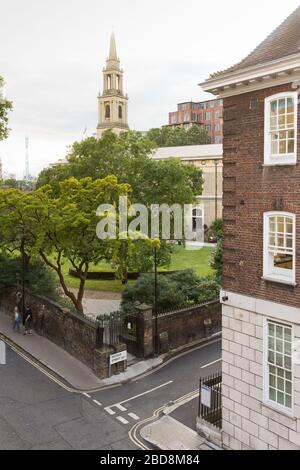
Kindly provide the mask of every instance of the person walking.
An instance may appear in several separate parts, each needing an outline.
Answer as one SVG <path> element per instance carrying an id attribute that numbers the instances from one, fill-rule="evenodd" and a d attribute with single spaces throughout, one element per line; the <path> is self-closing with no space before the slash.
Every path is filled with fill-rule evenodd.
<path id="1" fill-rule="evenodd" d="M 31 309 L 30 306 L 27 305 L 25 311 L 25 330 L 24 335 L 32 335 L 33 318 L 33 314 Z"/>
<path id="2" fill-rule="evenodd" d="M 13 331 L 17 331 L 18 333 L 20 332 L 21 318 L 21 316 L 18 308 L 17 305 L 14 309 L 14 318 Z"/>

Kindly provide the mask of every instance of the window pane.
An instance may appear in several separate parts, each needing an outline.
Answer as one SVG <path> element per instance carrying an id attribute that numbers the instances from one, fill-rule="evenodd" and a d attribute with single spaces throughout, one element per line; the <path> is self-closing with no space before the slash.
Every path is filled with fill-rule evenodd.
<path id="1" fill-rule="evenodd" d="M 284 356 L 284 367 L 287 369 L 291 370 L 291 357 L 289 356 Z"/>
<path id="2" fill-rule="evenodd" d="M 277 389 L 280 391 L 284 392 L 285 390 L 284 380 L 279 378 L 277 381 Z"/>
<path id="3" fill-rule="evenodd" d="M 272 141 L 271 144 L 271 151 L 272 155 L 277 155 L 279 153 L 279 149 L 278 142 L 276 141 Z"/>
<path id="4" fill-rule="evenodd" d="M 287 143 L 284 139 L 284 141 L 280 141 L 279 144 L 279 154 L 286 154 L 287 152 Z"/>
<path id="5" fill-rule="evenodd" d="M 275 325 L 271 323 L 269 325 L 269 334 L 270 336 L 274 336 L 275 334 Z"/>
<path id="6" fill-rule="evenodd" d="M 278 117 L 278 128 L 281 129 L 285 128 L 286 124 L 286 119 L 285 115 L 282 115 Z"/>
<path id="7" fill-rule="evenodd" d="M 271 105 L 270 108 L 271 116 L 276 116 L 277 114 L 277 100 L 273 100 L 275 101 L 272 101 L 270 105 Z"/>
<path id="8" fill-rule="evenodd" d="M 286 101 L 284 97 L 283 99 L 279 99 L 278 102 L 278 114 L 280 115 L 285 113 L 286 111 Z"/>
<path id="9" fill-rule="evenodd" d="M 287 127 L 289 128 L 294 127 L 294 116 L 292 113 L 291 115 L 287 115 Z"/>
<path id="10" fill-rule="evenodd" d="M 278 325 L 276 325 L 276 337 L 280 339 L 283 339 L 283 327 Z"/>
<path id="11" fill-rule="evenodd" d="M 288 143 L 288 153 L 294 153 L 295 144 L 294 140 L 289 140 Z"/>
<path id="12" fill-rule="evenodd" d="M 287 394 L 288 393 L 290 396 L 292 393 L 292 388 L 291 384 L 292 386 L 291 382 L 287 381 L 285 383 L 285 388 L 286 386 L 285 390 Z"/>
<path id="13" fill-rule="evenodd" d="M 284 394 L 284 393 L 278 391 L 277 396 L 277 402 L 282 405 L 285 405 Z"/>
<path id="14" fill-rule="evenodd" d="M 276 351 L 279 352 L 283 353 L 283 341 L 279 340 L 277 340 L 276 343 Z"/>
<path id="15" fill-rule="evenodd" d="M 286 407 L 291 408 L 292 408 L 292 397 L 290 395 L 286 395 L 285 404 Z"/>
<path id="16" fill-rule="evenodd" d="M 291 342 L 292 338 L 291 337 L 291 329 L 289 328 L 285 328 L 284 331 L 284 337 L 285 341 Z"/>
<path id="17" fill-rule="evenodd" d="M 269 378 L 270 386 L 272 387 L 276 387 L 276 377 L 272 375 L 271 374 Z"/>
<path id="18" fill-rule="evenodd" d="M 287 98 L 287 113 L 293 113 L 294 111 L 294 99 L 292 98 Z"/>
<path id="19" fill-rule="evenodd" d="M 272 401 L 276 401 L 276 390 L 272 388 L 270 388 L 269 391 L 269 396 Z"/>

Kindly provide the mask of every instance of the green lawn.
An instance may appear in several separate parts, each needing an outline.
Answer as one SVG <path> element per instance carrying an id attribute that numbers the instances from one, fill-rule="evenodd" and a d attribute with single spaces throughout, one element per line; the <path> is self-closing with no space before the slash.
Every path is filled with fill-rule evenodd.
<path id="1" fill-rule="evenodd" d="M 175 271 L 193 268 L 199 276 L 205 276 L 213 273 L 213 269 L 210 266 L 210 261 L 212 248 L 207 247 L 197 250 L 188 250 L 177 245 L 174 249 L 170 266 L 160 269 L 160 271 L 164 271 L 168 270 Z M 120 292 L 124 289 L 121 281 L 115 280 L 88 280 L 86 283 L 86 289 L 103 291 Z M 71 265 L 67 262 L 64 263 L 64 272 L 66 275 L 66 281 L 69 286 L 76 288 L 79 284 L 79 280 L 67 274 Z M 109 264 L 105 262 L 101 262 L 100 264 L 91 268 L 92 271 L 114 271 Z"/>

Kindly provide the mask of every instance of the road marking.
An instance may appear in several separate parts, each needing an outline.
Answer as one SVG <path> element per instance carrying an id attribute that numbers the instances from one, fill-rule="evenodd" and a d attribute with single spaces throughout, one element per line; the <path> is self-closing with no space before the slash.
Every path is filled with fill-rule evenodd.
<path id="1" fill-rule="evenodd" d="M 134 413 L 128 413 L 128 416 L 135 420 L 136 421 L 140 420 L 140 417 L 138 416 Z"/>
<path id="2" fill-rule="evenodd" d="M 127 409 L 120 404 L 118 404 L 114 406 L 119 409 L 119 410 L 125 412 L 123 411 L 127 411 Z"/>
<path id="3" fill-rule="evenodd" d="M 219 359 L 214 361 L 201 367 L 201 369 L 204 369 L 221 361 L 223 359 L 221 358 Z"/>
<path id="4" fill-rule="evenodd" d="M 115 418 L 123 424 L 129 424 L 129 421 L 122 417 L 120 416 L 118 416 Z"/>
<path id="5" fill-rule="evenodd" d="M 120 402 L 118 402 L 112 405 L 110 405 L 110 408 L 116 406 L 116 407 L 125 403 L 127 403 L 140 397 L 153 392 L 164 387 L 173 383 L 173 380 L 169 381 L 156 387 L 144 392 L 129 398 L 124 400 Z"/>
<path id="6" fill-rule="evenodd" d="M 87 393 L 83 392 L 85 393 L 82 394 L 88 398 L 91 398 L 91 396 Z"/>
<path id="7" fill-rule="evenodd" d="M 111 415 L 115 415 L 117 413 L 114 411 L 109 407 L 105 407 L 104 409 L 107 413 Z"/>
<path id="8" fill-rule="evenodd" d="M 102 406 L 102 404 L 98 401 L 95 399 L 93 399 L 93 402 L 99 406 Z"/>

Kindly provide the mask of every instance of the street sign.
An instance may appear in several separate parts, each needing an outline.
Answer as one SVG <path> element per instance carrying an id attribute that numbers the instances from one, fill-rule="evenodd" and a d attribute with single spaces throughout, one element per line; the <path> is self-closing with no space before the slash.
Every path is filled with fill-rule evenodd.
<path id="1" fill-rule="evenodd" d="M 201 404 L 209 408 L 211 408 L 211 388 L 205 385 L 202 385 L 201 388 Z"/>
<path id="2" fill-rule="evenodd" d="M 110 356 L 110 365 L 112 365 L 120 362 L 127 361 L 127 350 L 125 350 L 118 353 L 111 355 Z"/>
<path id="3" fill-rule="evenodd" d="M 0 340 L 0 365 L 6 365 L 6 346 L 4 342 Z"/>

